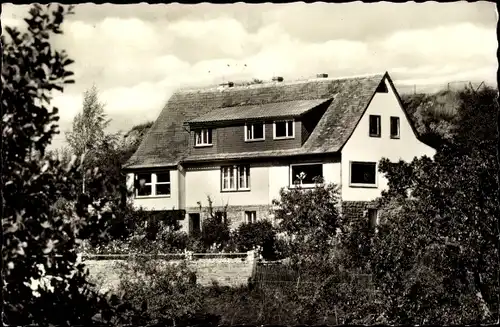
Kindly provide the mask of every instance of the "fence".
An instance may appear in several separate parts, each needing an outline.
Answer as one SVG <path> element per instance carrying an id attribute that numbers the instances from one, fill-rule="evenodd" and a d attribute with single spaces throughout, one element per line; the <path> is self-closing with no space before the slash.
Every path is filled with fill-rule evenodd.
<path id="1" fill-rule="evenodd" d="M 476 91 L 482 87 L 486 86 L 484 81 L 480 82 L 464 81 L 452 81 L 447 83 L 433 84 L 401 84 L 395 83 L 395 87 L 400 94 L 406 94 L 429 93 L 433 93 L 438 92 L 444 90 L 460 90 L 468 88 L 472 89 Z"/>

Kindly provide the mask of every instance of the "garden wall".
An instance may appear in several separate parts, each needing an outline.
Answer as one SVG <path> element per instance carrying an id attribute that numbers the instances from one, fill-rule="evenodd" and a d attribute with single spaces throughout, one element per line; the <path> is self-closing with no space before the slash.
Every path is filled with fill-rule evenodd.
<path id="1" fill-rule="evenodd" d="M 249 253 L 231 254 L 189 254 L 172 257 L 165 257 L 159 256 L 158 260 L 162 262 L 173 264 L 186 260 L 189 266 L 196 274 L 197 283 L 204 286 L 208 286 L 215 282 L 222 286 L 228 286 L 235 287 L 247 285 L 249 278 L 252 277 L 256 262 L 254 251 L 247 252 Z M 119 286 L 119 280 L 121 265 L 131 263 L 133 258 L 126 255 L 121 256 L 119 255 L 106 256 L 102 255 L 90 256 L 88 255 L 83 257 L 83 262 L 89 270 L 90 278 L 96 285 L 100 291 L 105 291 L 115 289 Z"/>

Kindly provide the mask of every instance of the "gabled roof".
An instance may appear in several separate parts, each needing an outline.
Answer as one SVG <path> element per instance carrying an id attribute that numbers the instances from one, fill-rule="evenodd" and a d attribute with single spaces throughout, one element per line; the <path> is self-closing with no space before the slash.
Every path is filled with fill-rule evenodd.
<path id="1" fill-rule="evenodd" d="M 341 78 L 322 78 L 309 80 L 289 82 L 276 82 L 223 88 L 217 87 L 178 91 L 173 94 L 135 153 L 123 167 L 130 169 L 173 166 L 189 158 L 189 134 L 183 123 L 214 111 L 220 108 L 236 107 L 244 105 L 259 106 L 284 102 L 329 99 L 333 99 L 309 137 L 301 148 L 287 151 L 286 155 L 324 153 L 334 153 L 339 151 L 347 141 L 354 130 L 375 93 L 378 86 L 386 76 L 390 80 L 389 75 L 385 73 L 376 75 Z M 210 156 L 198 159 L 210 160 Z M 216 154 L 213 159 L 222 155 Z"/>
<path id="2" fill-rule="evenodd" d="M 309 112 L 313 109 L 331 99 L 319 99 L 317 100 L 300 100 L 279 102 L 262 104 L 245 105 L 239 106 L 227 107 L 213 110 L 188 121 L 189 124 L 194 124 L 220 122 L 229 122 L 253 119 L 268 119 L 288 117 L 299 117 Z"/>

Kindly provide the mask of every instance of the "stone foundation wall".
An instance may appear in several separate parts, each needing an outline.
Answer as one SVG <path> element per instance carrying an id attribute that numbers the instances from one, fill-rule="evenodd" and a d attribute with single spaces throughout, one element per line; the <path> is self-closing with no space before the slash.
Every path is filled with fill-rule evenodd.
<path id="1" fill-rule="evenodd" d="M 371 207 L 371 202 L 365 201 L 343 201 L 342 204 L 342 213 L 345 218 L 349 221 L 353 220 L 357 220 L 365 218 L 364 215 L 364 211 Z"/>
<path id="2" fill-rule="evenodd" d="M 257 220 L 269 219 L 270 213 L 270 206 L 266 205 L 250 205 L 246 206 L 227 206 L 227 217 L 230 222 L 230 227 L 232 230 L 236 229 L 245 222 L 245 211 L 255 211 L 256 213 Z M 189 224 L 189 213 L 200 213 L 202 222 L 206 214 L 205 212 L 206 208 L 202 207 L 201 212 L 199 207 L 192 207 L 185 210 L 187 214 L 184 222 L 181 224 L 186 231 Z M 226 208 L 222 207 L 213 207 L 214 212 L 218 211 L 222 211 Z"/>

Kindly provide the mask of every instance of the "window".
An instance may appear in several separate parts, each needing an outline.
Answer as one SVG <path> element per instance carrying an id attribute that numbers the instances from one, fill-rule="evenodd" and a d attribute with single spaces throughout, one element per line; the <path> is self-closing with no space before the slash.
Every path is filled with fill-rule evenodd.
<path id="1" fill-rule="evenodd" d="M 198 213 L 190 213 L 189 216 L 189 234 L 194 235 L 199 235 L 201 231 L 201 225 L 200 214 Z"/>
<path id="2" fill-rule="evenodd" d="M 135 175 L 136 181 L 135 186 L 136 192 L 136 196 L 170 196 L 171 191 L 170 172 L 163 172 L 161 173 L 140 173 Z"/>
<path id="3" fill-rule="evenodd" d="M 200 129 L 202 130 L 195 131 L 195 146 L 208 146 L 212 145 L 212 130 L 210 129 Z"/>
<path id="4" fill-rule="evenodd" d="M 136 192 L 137 196 L 148 196 L 153 195 L 152 188 L 152 174 L 148 173 L 149 174 L 138 174 L 134 177 L 136 177 Z"/>
<path id="5" fill-rule="evenodd" d="M 214 214 L 214 215 L 218 222 L 226 224 L 227 222 L 227 212 L 223 211 L 216 211 Z"/>
<path id="6" fill-rule="evenodd" d="M 395 139 L 399 139 L 400 137 L 400 121 L 399 117 L 390 117 L 390 128 L 391 138 Z"/>
<path id="7" fill-rule="evenodd" d="M 300 165 L 292 165 L 290 171 L 291 169 L 291 176 L 290 180 L 292 185 L 313 186 L 317 183 L 321 183 L 323 178 L 323 164 L 302 164 Z"/>
<path id="8" fill-rule="evenodd" d="M 378 115 L 370 115 L 369 118 L 369 136 L 374 137 L 380 137 L 381 135 L 381 117 Z"/>
<path id="9" fill-rule="evenodd" d="M 294 136 L 294 122 L 295 121 L 292 120 L 288 121 L 280 121 L 274 122 L 274 138 L 276 139 L 280 139 L 293 138 Z"/>
<path id="10" fill-rule="evenodd" d="M 256 216 L 256 211 L 245 211 L 245 222 L 248 223 L 255 223 L 257 221 Z"/>
<path id="11" fill-rule="evenodd" d="M 378 210 L 376 209 L 371 208 L 369 209 L 368 209 L 367 213 L 369 221 L 369 226 L 371 229 L 375 229 L 377 227 L 379 220 Z"/>
<path id="12" fill-rule="evenodd" d="M 368 186 L 376 186 L 376 162 L 351 162 L 351 174 L 350 183 L 351 185 Z"/>
<path id="13" fill-rule="evenodd" d="M 241 165 L 239 166 L 227 166 L 221 168 L 222 188 L 223 191 L 227 191 L 248 190 L 250 189 L 250 166 Z"/>
<path id="14" fill-rule="evenodd" d="M 265 133 L 264 126 L 266 126 L 262 123 L 254 123 L 252 124 L 246 124 L 245 127 L 245 141 L 253 141 L 264 140 L 265 138 Z"/>

